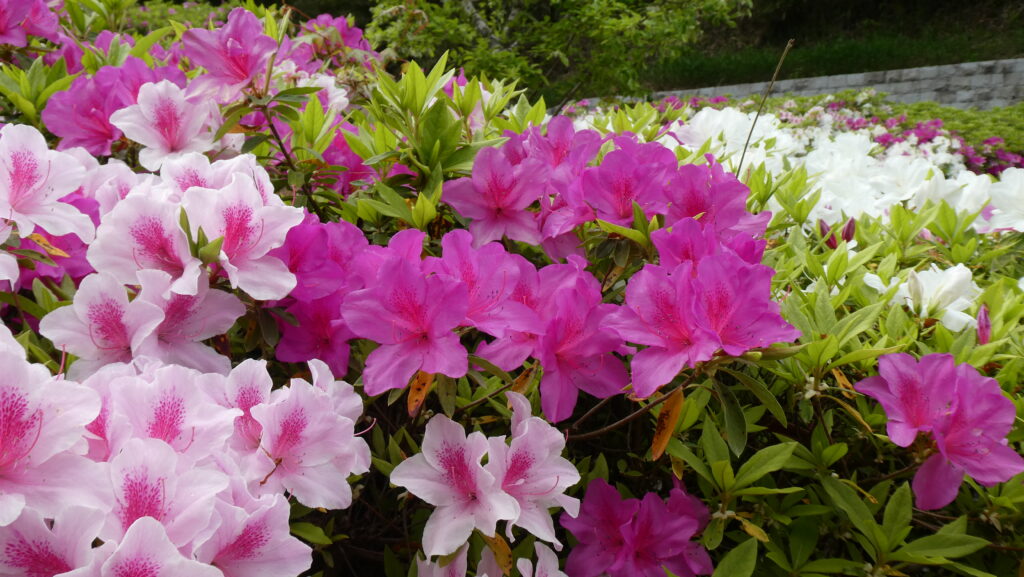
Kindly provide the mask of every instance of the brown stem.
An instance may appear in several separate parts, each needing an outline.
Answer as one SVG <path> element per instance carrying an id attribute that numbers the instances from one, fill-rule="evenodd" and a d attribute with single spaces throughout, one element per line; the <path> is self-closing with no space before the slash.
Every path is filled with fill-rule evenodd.
<path id="1" fill-rule="evenodd" d="M 611 424 L 591 432 L 584 433 L 577 435 L 569 435 L 566 441 L 573 441 L 584 440 L 597 437 L 620 427 L 626 425 L 648 413 L 656 407 L 666 401 L 673 392 L 677 389 L 684 388 L 690 384 L 700 372 L 695 370 L 686 380 L 670 390 L 662 394 L 643 407 L 635 411 L 629 415 Z M 594 409 L 586 413 L 580 420 L 588 416 Z"/>
<path id="2" fill-rule="evenodd" d="M 790 39 L 787 43 L 783 53 L 779 61 L 772 77 L 762 96 L 758 110 L 753 121 L 744 146 L 736 173 L 742 179 L 742 168 L 748 146 L 758 119 L 762 113 L 767 99 L 770 93 L 773 88 L 784 61 L 795 41 L 794 39 Z"/>

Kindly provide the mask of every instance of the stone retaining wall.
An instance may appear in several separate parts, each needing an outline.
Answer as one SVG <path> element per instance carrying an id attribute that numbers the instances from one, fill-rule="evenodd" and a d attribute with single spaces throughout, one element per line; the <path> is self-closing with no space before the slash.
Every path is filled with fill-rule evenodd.
<path id="1" fill-rule="evenodd" d="M 786 80 L 776 82 L 772 95 L 809 96 L 830 93 L 848 89 L 874 88 L 889 95 L 891 99 L 902 102 L 932 101 L 962 108 L 988 108 L 1011 105 L 1024 100 L 1024 58 L 964 63 L 959 64 Z M 673 94 L 681 97 L 730 95 L 737 97 L 762 94 L 767 82 L 762 82 L 656 93 L 659 98 Z"/>

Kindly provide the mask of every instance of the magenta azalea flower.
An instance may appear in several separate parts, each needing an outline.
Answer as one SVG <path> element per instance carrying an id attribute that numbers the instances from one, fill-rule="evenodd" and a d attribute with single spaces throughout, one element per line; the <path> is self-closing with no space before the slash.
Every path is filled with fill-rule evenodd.
<path id="1" fill-rule="evenodd" d="M 623 500 L 619 492 L 603 479 L 597 478 L 588 485 L 578 516 L 574 518 L 563 512 L 559 522 L 574 535 L 578 543 L 571 551 L 566 564 L 566 573 L 572 577 L 595 577 L 621 566 L 628 546 L 623 531 L 629 527 L 640 506 L 638 499 Z"/>
<path id="2" fill-rule="evenodd" d="M 768 266 L 748 263 L 731 252 L 723 252 L 704 259 L 697 264 L 694 288 L 699 305 L 703 308 L 708 328 L 715 333 L 722 349 L 727 355 L 738 356 L 752 348 L 766 347 L 776 342 L 793 341 L 801 334 L 786 322 L 780 314 L 778 304 L 771 300 L 771 279 L 775 271 Z"/>
<path id="3" fill-rule="evenodd" d="M 706 507 L 697 499 L 677 488 L 672 490 L 667 503 L 653 493 L 648 493 L 641 499 L 622 499 L 618 492 L 602 479 L 596 479 L 588 486 L 579 517 L 572 519 L 563 514 L 560 523 L 576 536 L 579 543 L 570 553 L 565 572 L 571 577 L 596 577 L 603 574 L 612 577 L 663 577 L 667 568 L 676 575 L 688 577 L 711 574 L 713 569 L 708 553 L 692 538 L 703 530 L 710 518 Z"/>
<path id="4" fill-rule="evenodd" d="M 956 370 L 952 356 L 943 354 L 926 355 L 919 362 L 908 354 L 898 353 L 878 357 L 879 375 L 862 380 L 855 385 L 856 390 L 877 400 L 883 407 L 888 418 L 887 430 L 890 440 L 898 446 L 907 447 L 913 443 L 918 432 L 932 432 L 938 419 L 951 410 L 957 389 Z"/>
<path id="5" fill-rule="evenodd" d="M 467 436 L 462 426 L 443 415 L 437 415 L 428 422 L 422 445 L 422 452 L 403 461 L 392 471 L 391 482 L 437 507 L 428 520 L 423 532 L 423 548 L 428 557 L 451 554 L 466 542 L 475 528 L 487 535 L 494 535 L 498 521 L 517 518 L 519 512 L 516 500 L 502 490 L 496 479 L 479 463 L 488 449 L 488 440 L 478 431 Z"/>
<path id="6" fill-rule="evenodd" d="M 693 281 L 691 263 L 686 262 L 671 270 L 647 264 L 629 280 L 626 290 L 626 303 L 609 320 L 608 325 L 616 330 L 626 341 L 649 346 L 634 355 L 631 365 L 633 386 L 637 396 L 648 397 L 663 385 L 668 383 L 686 366 L 694 367 L 697 362 L 709 360 L 720 345 L 717 335 L 707 328 L 709 323 L 704 310 L 699 305 Z"/>
<path id="7" fill-rule="evenodd" d="M 468 310 L 467 290 L 464 284 L 436 275 L 426 276 L 419 265 L 393 254 L 381 265 L 374 284 L 369 288 L 353 292 L 344 300 L 343 311 L 344 320 L 355 335 L 375 341 L 381 345 L 368 356 L 363 376 L 365 391 L 368 395 L 378 395 L 388 390 L 405 387 L 416 372 L 441 373 L 454 378 L 464 376 L 468 368 L 468 356 L 458 337 L 452 330 L 461 324 Z"/>
<path id="8" fill-rule="evenodd" d="M 466 286 L 469 296 L 467 316 L 463 324 L 470 326 L 497 337 L 502 337 L 509 331 L 539 332 L 541 324 L 535 312 L 527 306 L 510 298 L 517 285 L 520 272 L 519 260 L 515 259 L 499 243 L 488 243 L 478 249 L 471 248 L 472 238 L 468 231 L 456 229 L 446 234 L 441 241 L 443 252 L 441 258 L 430 258 L 423 264 L 426 270 L 462 283 Z"/>
<path id="9" fill-rule="evenodd" d="M 268 61 L 277 47 L 273 38 L 263 34 L 263 24 L 255 15 L 242 8 L 235 8 L 229 13 L 226 25 L 215 30 L 192 29 L 185 32 L 182 37 L 184 55 L 195 65 L 204 67 L 207 71 L 206 78 L 217 86 L 234 90 L 242 88 L 266 71 Z"/>
<path id="10" fill-rule="evenodd" d="M 504 237 L 534 244 L 541 242 L 535 213 L 525 210 L 540 197 L 541 184 L 536 166 L 526 163 L 513 167 L 499 149 L 487 147 L 481 150 L 476 157 L 471 178 L 461 178 L 445 184 L 443 199 L 464 217 L 471 219 L 469 230 L 473 237 L 475 248 Z"/>
<path id="11" fill-rule="evenodd" d="M 990 486 L 1003 482 L 1024 471 L 1024 458 L 1006 444 L 1006 436 L 1012 429 L 1016 413 L 1013 403 L 1005 397 L 997 381 L 980 375 L 968 364 L 955 366 L 953 356 L 946 354 L 929 354 L 916 361 L 907 354 L 892 354 L 879 357 L 880 374 L 857 383 L 856 390 L 879 400 L 889 417 L 888 431 L 890 438 L 897 445 L 909 447 L 919 432 L 930 432 L 939 451 L 924 462 L 914 477 L 913 484 L 917 507 L 925 510 L 942 508 L 955 500 L 965 473 L 983 485 Z"/>

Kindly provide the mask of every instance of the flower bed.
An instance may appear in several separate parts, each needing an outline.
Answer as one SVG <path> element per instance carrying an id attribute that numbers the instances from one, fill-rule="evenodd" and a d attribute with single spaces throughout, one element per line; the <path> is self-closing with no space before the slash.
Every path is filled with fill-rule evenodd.
<path id="1" fill-rule="evenodd" d="M 380 57 L 344 17 L 296 22 L 288 11 L 234 9 L 216 29 L 169 26 L 138 37 L 99 30 L 112 16 L 71 1 L 59 12 L 40 0 L 8 13 L 4 38 L 10 64 L 0 70 L 0 212 L 3 216 L 0 432 L 0 575 L 466 575 L 748 575 L 907 574 L 926 566 L 973 576 L 1012 574 L 1019 564 L 1023 468 L 1017 416 L 1022 366 L 1021 212 L 1024 177 L 1018 158 L 998 168 L 936 125 L 904 127 L 838 106 L 804 109 L 795 104 L 759 118 L 748 147 L 753 114 L 732 108 L 643 104 L 550 117 L 507 82 L 464 78 L 441 62 L 428 72 L 411 63 L 399 79 L 379 71 Z"/>

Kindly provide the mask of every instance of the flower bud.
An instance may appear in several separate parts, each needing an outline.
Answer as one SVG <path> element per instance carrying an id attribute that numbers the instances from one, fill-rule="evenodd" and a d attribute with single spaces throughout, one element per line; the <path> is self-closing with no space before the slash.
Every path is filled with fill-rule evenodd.
<path id="1" fill-rule="evenodd" d="M 977 318 L 977 342 L 982 345 L 989 343 L 991 336 L 991 322 L 987 305 L 983 304 L 979 310 Z"/>
<path id="2" fill-rule="evenodd" d="M 824 239 L 827 246 L 831 249 L 837 248 L 838 242 L 835 236 L 831 231 L 831 228 L 827 222 L 822 219 L 819 219 L 819 232 Z"/>
<path id="3" fill-rule="evenodd" d="M 856 230 L 856 222 L 854 218 L 850 218 L 844 226 L 841 231 L 841 237 L 845 242 L 850 242 L 854 239 Z"/>

